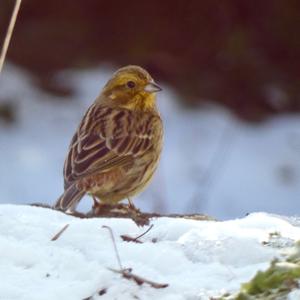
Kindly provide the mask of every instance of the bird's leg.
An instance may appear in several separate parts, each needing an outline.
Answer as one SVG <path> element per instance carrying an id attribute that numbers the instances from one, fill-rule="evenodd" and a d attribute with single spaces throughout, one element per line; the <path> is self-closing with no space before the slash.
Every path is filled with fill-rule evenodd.
<path id="1" fill-rule="evenodd" d="M 101 214 L 101 212 L 103 209 L 103 204 L 97 200 L 97 198 L 93 195 L 92 194 L 93 203 L 94 201 L 92 208 L 92 210 L 93 214 L 97 215 Z"/>
<path id="2" fill-rule="evenodd" d="M 93 195 L 92 194 L 92 198 L 94 202 L 93 207 L 93 208 L 97 206 L 98 204 L 99 206 L 99 202 L 98 202 L 96 197 Z"/>
<path id="3" fill-rule="evenodd" d="M 130 209 L 134 207 L 132 200 L 128 197 L 127 199 L 128 201 L 128 206 Z"/>
<path id="4" fill-rule="evenodd" d="M 112 208 L 112 206 L 111 205 L 101 201 L 101 199 L 96 199 L 98 198 L 93 195 L 91 195 L 94 203 L 92 207 L 91 214 L 94 216 L 98 216 L 103 215 L 109 212 Z"/>
<path id="5" fill-rule="evenodd" d="M 135 211 L 139 211 L 135 206 L 132 201 L 130 197 L 127 197 L 128 203 L 128 208 L 131 210 Z"/>

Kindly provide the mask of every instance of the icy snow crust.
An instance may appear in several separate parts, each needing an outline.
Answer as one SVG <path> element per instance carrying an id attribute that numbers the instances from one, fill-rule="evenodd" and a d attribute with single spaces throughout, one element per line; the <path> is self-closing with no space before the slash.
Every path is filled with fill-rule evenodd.
<path id="1" fill-rule="evenodd" d="M 263 213 L 255 213 L 241 219 L 220 222 L 208 221 L 198 221 L 183 219 L 161 218 L 152 220 L 153 228 L 148 234 L 141 238 L 142 244 L 124 242 L 119 235 L 126 234 L 134 237 L 145 231 L 147 227 L 141 228 L 136 226 L 134 222 L 128 219 L 81 219 L 48 209 L 35 207 L 1 204 L 0 209 L 0 298 L 7 300 L 19 299 L 38 300 L 51 300 L 60 299 L 81 300 L 95 294 L 94 299 L 134 299 L 135 295 L 139 299 L 207 299 L 211 296 L 217 296 L 226 291 L 232 292 L 237 291 L 242 283 L 251 279 L 257 271 L 267 268 L 271 259 L 281 254 L 282 249 L 263 245 L 263 241 L 268 241 L 270 233 L 279 233 L 284 239 L 297 240 L 300 236 L 297 220 L 292 223 L 285 219 Z M 123 278 L 118 274 L 112 272 L 108 268 L 119 269 L 109 233 L 102 225 L 110 226 L 113 230 L 123 267 L 132 268 L 134 273 L 159 283 L 168 283 L 169 287 L 162 289 L 155 289 L 146 284 L 139 286 L 134 282 Z M 70 224 L 67 230 L 55 241 L 50 240 L 65 224 Z M 106 293 L 101 296 L 96 295 L 100 289 L 106 289 Z"/>

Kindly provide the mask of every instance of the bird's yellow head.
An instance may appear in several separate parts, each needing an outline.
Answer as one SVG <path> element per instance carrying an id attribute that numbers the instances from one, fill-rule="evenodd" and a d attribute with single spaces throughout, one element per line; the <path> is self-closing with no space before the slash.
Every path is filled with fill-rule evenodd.
<path id="1" fill-rule="evenodd" d="M 155 108 L 155 96 L 156 92 L 160 91 L 161 89 L 154 81 L 147 71 L 142 68 L 138 66 L 127 66 L 118 70 L 107 83 L 103 89 L 102 96 L 105 98 L 101 100 L 108 102 L 113 105 L 126 108 L 132 110 L 150 110 Z"/>

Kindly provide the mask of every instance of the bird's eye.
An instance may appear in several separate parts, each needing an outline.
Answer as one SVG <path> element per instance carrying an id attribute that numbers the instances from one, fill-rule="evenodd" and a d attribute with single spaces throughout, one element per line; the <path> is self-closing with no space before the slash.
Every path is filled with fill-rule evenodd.
<path id="1" fill-rule="evenodd" d="M 127 87 L 132 88 L 136 87 L 135 86 L 135 82 L 131 81 L 128 81 L 127 83 Z"/>

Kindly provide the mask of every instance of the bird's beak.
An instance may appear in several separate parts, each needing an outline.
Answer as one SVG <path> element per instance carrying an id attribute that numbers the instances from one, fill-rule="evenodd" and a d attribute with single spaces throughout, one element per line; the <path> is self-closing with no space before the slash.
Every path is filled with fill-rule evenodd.
<path id="1" fill-rule="evenodd" d="M 154 82 L 150 82 L 144 87 L 144 91 L 151 93 L 153 93 L 161 91 L 162 89 L 159 85 Z"/>

